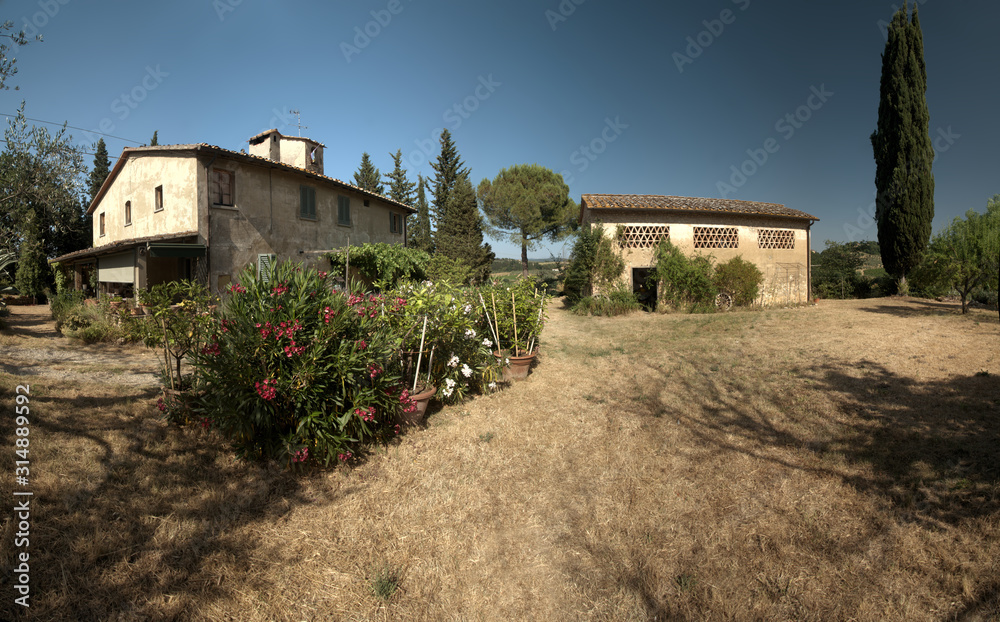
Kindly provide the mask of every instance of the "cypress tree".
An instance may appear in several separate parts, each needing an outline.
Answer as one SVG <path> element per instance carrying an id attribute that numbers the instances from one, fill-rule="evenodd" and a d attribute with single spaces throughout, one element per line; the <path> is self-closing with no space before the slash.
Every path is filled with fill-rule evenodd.
<path id="1" fill-rule="evenodd" d="M 158 140 L 158 131 L 154 129 L 154 133 L 149 144 L 149 146 L 157 146 L 159 145 Z"/>
<path id="2" fill-rule="evenodd" d="M 475 191 L 466 172 L 458 177 L 450 193 L 444 214 L 437 231 L 436 240 L 437 253 L 454 260 L 459 260 L 471 268 L 471 278 L 473 282 L 480 283 L 488 279 L 492 262 L 495 257 L 489 244 L 484 243 L 482 222 Z"/>
<path id="3" fill-rule="evenodd" d="M 415 207 L 418 211 L 415 222 L 407 229 L 409 236 L 408 245 L 415 248 L 431 253 L 435 251 L 432 237 L 431 224 L 428 204 L 425 191 L 426 181 L 424 177 L 418 174 L 418 179 L 416 203 Z"/>
<path id="4" fill-rule="evenodd" d="M 402 166 L 402 154 L 401 149 L 394 154 L 390 154 L 393 160 L 394 168 L 392 172 L 384 176 L 389 186 L 389 192 L 388 196 L 395 201 L 408 205 L 412 205 L 414 201 L 413 192 L 416 184 L 409 182 L 406 175 L 406 171 Z"/>
<path id="5" fill-rule="evenodd" d="M 907 22 L 908 2 L 894 16 L 888 31 L 888 38 L 883 55 L 877 130 L 871 136 L 876 166 L 876 217 L 880 250 L 886 271 L 899 280 L 899 293 L 907 293 L 906 275 L 920 263 L 931 235 L 933 215 L 934 181 L 932 171 L 934 152 L 929 132 L 929 113 L 926 100 L 927 77 L 923 54 L 922 34 L 916 4 L 913 9 L 911 21 Z"/>
<path id="6" fill-rule="evenodd" d="M 378 169 L 372 163 L 368 153 L 364 151 L 359 169 L 354 175 L 355 185 L 365 190 L 380 194 L 384 194 L 384 188 L 381 182 L 381 174 Z"/>
<path id="7" fill-rule="evenodd" d="M 88 178 L 88 188 L 91 204 L 107 178 L 110 172 L 110 163 L 105 142 L 100 138 L 96 145 L 93 166 Z"/>
<path id="8" fill-rule="evenodd" d="M 431 166 L 435 173 L 433 184 L 433 190 L 434 198 L 432 212 L 432 219 L 435 230 L 440 230 L 442 221 L 446 218 L 444 214 L 448 207 L 451 193 L 460 177 L 469 175 L 469 169 L 464 168 L 456 147 L 449 131 L 445 127 L 440 137 L 441 150 L 436 162 L 430 162 Z"/>

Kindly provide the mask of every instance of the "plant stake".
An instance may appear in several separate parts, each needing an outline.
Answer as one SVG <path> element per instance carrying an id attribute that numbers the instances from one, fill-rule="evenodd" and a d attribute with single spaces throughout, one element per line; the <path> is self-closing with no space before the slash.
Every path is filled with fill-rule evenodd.
<path id="1" fill-rule="evenodd" d="M 517 327 L 516 308 L 515 295 L 512 290 L 512 310 L 514 330 L 514 356 L 518 356 L 518 342 Z"/>
<path id="2" fill-rule="evenodd" d="M 422 352 L 424 345 L 424 340 L 426 332 L 427 321 L 427 317 L 425 314 L 424 318 L 423 327 L 421 337 L 420 348 L 418 352 L 418 357 L 416 373 L 414 375 L 414 379 L 413 386 L 410 392 L 415 392 L 417 384 L 419 377 L 419 368 L 421 363 L 422 357 Z"/>

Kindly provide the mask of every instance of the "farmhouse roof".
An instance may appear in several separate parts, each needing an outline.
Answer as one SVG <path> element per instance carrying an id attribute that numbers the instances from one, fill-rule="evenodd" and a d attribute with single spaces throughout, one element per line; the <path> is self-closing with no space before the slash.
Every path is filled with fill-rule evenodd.
<path id="1" fill-rule="evenodd" d="M 601 210 L 646 210 L 692 212 L 702 212 L 772 216 L 819 221 L 816 217 L 801 211 L 788 208 L 780 204 L 724 199 L 702 198 L 654 195 L 583 194 L 581 202 L 581 220 L 584 209 Z"/>
<path id="2" fill-rule="evenodd" d="M 372 197 L 401 208 L 412 214 L 418 211 L 414 208 L 380 194 L 363 189 L 355 185 L 305 169 L 262 157 L 234 151 L 217 146 L 204 143 L 184 144 L 125 148 L 111 172 L 88 208 L 88 213 L 92 214 L 99 202 L 123 168 L 128 159 L 137 155 L 154 154 L 201 154 L 218 155 L 254 164 L 280 169 L 310 177 L 318 181 L 325 182 L 336 187 L 352 190 L 366 196 Z"/>

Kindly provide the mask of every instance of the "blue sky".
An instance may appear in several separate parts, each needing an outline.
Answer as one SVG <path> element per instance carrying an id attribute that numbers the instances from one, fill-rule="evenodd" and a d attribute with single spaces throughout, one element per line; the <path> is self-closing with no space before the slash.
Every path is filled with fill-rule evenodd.
<path id="1" fill-rule="evenodd" d="M 876 239 L 876 227 L 866 215 L 874 199 L 874 164 L 869 138 L 876 125 L 883 29 L 899 4 L 874 0 L 829 2 L 718 0 L 703 2 L 610 2 L 606 0 L 511 0 L 502 3 L 414 0 L 335 2 L 228 0 L 179 0 L 170 3 L 64 0 L 7 1 L 0 3 L 0 17 L 45 39 L 16 51 L 19 73 L 9 81 L 21 89 L 0 92 L 0 113 L 11 114 L 26 99 L 26 116 L 92 130 L 71 130 L 76 142 L 89 146 L 102 130 L 112 156 L 159 133 L 160 144 L 206 142 L 239 151 L 250 136 L 273 126 L 292 136 L 298 132 L 292 109 L 301 110 L 302 135 L 324 142 L 326 174 L 350 181 L 365 150 L 384 173 L 391 169 L 390 153 L 402 148 L 409 176 L 432 174 L 428 161 L 437 156 L 439 129 L 448 127 L 475 183 L 517 163 L 537 163 L 563 173 L 577 202 L 584 193 L 631 193 L 733 198 L 781 203 L 821 218 L 813 228 L 816 248 L 825 240 Z M 1000 48 L 994 41 L 1000 6 L 995 0 L 924 0 L 919 3 L 928 71 L 931 132 L 937 144 L 935 231 L 970 208 L 982 211 L 988 198 L 1000 191 L 1000 125 L 998 121 Z M 491 240 L 499 258 L 520 256 L 513 244 Z M 562 243 L 530 253 L 533 258 L 562 253 Z"/>

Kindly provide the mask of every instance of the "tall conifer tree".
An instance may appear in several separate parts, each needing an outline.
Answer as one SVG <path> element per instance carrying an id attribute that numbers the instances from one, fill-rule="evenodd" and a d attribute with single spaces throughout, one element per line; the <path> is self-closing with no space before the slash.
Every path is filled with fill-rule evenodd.
<path id="1" fill-rule="evenodd" d="M 93 201 L 110 172 L 110 162 L 105 142 L 100 138 L 96 145 L 93 166 L 88 178 L 88 189 L 90 202 L 94 202 Z"/>
<path id="2" fill-rule="evenodd" d="M 444 129 L 440 137 L 441 150 L 436 162 L 431 162 L 431 166 L 435 173 L 433 183 L 433 205 L 431 213 L 432 220 L 435 230 L 439 230 L 449 203 L 449 199 L 457 181 L 460 177 L 469 175 L 469 169 L 465 168 L 448 129 Z"/>
<path id="3" fill-rule="evenodd" d="M 384 194 L 384 188 L 381 182 L 381 174 L 378 169 L 373 164 L 368 153 L 364 151 L 359 169 L 354 175 L 355 185 L 365 190 L 380 194 Z"/>
<path id="4" fill-rule="evenodd" d="M 415 221 L 412 225 L 408 227 L 409 238 L 408 242 L 409 246 L 431 253 L 434 251 L 429 210 L 425 189 L 426 181 L 423 176 L 418 174 L 418 180 L 416 202 L 415 206 L 418 211 Z"/>
<path id="5" fill-rule="evenodd" d="M 412 205 L 414 201 L 413 193 L 416 184 L 409 182 L 406 174 L 406 170 L 402 166 L 402 154 L 401 149 L 394 154 L 390 154 L 393 160 L 394 168 L 392 172 L 385 175 L 385 180 L 389 187 L 389 198 L 406 205 Z"/>
<path id="6" fill-rule="evenodd" d="M 472 269 L 472 282 L 481 283 L 489 277 L 492 262 L 495 257 L 489 244 L 484 243 L 482 222 L 475 190 L 469 179 L 468 172 L 463 172 L 456 181 L 449 195 L 443 218 L 440 222 L 435 241 L 438 253 L 454 260 L 460 260 Z"/>
<path id="7" fill-rule="evenodd" d="M 911 20 L 907 21 L 908 3 L 894 15 L 888 31 L 888 38 L 883 55 L 877 130 L 871 136 L 876 166 L 876 215 L 879 244 L 885 270 L 899 280 L 899 293 L 907 293 L 906 275 L 918 265 L 926 249 L 931 234 L 934 211 L 934 180 L 932 170 L 934 152 L 929 133 L 929 114 L 926 98 L 927 80 L 922 38 L 917 6 L 913 8 Z"/>

